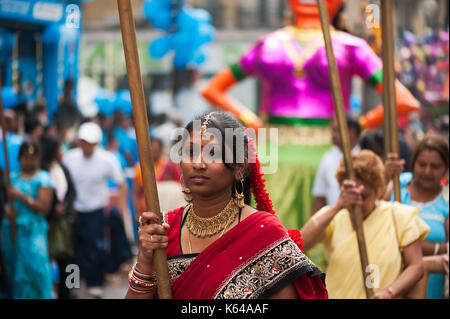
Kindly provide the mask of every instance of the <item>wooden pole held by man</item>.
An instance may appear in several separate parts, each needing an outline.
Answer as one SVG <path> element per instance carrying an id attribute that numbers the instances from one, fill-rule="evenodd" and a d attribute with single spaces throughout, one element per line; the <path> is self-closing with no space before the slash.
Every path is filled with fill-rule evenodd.
<path id="1" fill-rule="evenodd" d="M 7 143 L 7 135 L 6 124 L 3 107 L 1 93 L 0 94 L 0 115 L 2 130 L 3 147 L 4 151 L 5 161 L 5 166 L 4 173 L 6 176 L 7 185 L 6 183 L 7 188 L 10 188 L 12 186 L 10 176 L 9 160 L 8 156 Z M 13 204 L 13 200 L 9 195 L 8 197 L 10 216 L 7 217 L 10 221 L 11 227 L 12 240 L 15 245 L 16 242 L 16 214 L 15 209 Z M 0 71 L 0 93 L 2 88 L 1 75 Z"/>
<path id="2" fill-rule="evenodd" d="M 393 24 L 393 18 L 392 11 L 393 9 L 392 0 L 381 0 L 381 18 L 382 40 L 383 79 L 383 95 L 384 117 L 384 143 L 385 157 L 387 158 L 388 154 L 391 153 L 399 154 L 398 127 L 398 119 L 395 90 L 394 47 Z M 400 183 L 398 173 L 393 177 L 394 191 L 394 195 L 395 201 L 400 202 Z"/>
<path id="3" fill-rule="evenodd" d="M 153 160 L 146 107 L 141 75 L 138 51 L 137 46 L 135 25 L 131 2 L 130 0 L 117 0 L 119 13 L 121 30 L 127 69 L 129 87 L 131 96 L 133 115 L 137 139 L 145 199 L 147 210 L 154 212 L 162 220 L 161 216 L 154 169 L 154 164 Z M 157 275 L 157 285 L 158 297 L 162 299 L 171 299 L 172 297 L 168 271 L 167 257 L 165 249 L 159 249 L 154 251 L 153 256 L 154 267 Z"/>
<path id="4" fill-rule="evenodd" d="M 324 38 L 328 63 L 328 67 L 332 89 L 334 103 L 341 140 L 345 166 L 346 166 L 347 177 L 352 180 L 355 180 L 355 175 L 352 163 L 351 148 L 347 125 L 345 116 L 345 112 L 340 82 L 339 75 L 332 45 L 330 30 L 330 25 L 327 8 L 325 0 L 318 0 L 317 2 L 319 10 L 319 14 Z M 354 218 L 353 219 L 357 238 L 364 281 L 364 285 L 367 298 L 372 297 L 373 293 L 372 287 L 368 285 L 366 280 L 367 268 L 369 264 L 363 229 L 363 216 L 361 206 L 355 204 L 352 208 Z"/>

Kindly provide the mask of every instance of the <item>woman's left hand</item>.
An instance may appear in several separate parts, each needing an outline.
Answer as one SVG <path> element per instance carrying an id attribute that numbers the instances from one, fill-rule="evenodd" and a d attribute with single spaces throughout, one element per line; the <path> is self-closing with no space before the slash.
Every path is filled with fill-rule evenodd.
<path id="1" fill-rule="evenodd" d="M 10 208 L 11 207 L 6 207 L 4 208 L 5 216 L 6 217 L 11 221 L 16 217 L 15 215 L 15 211 Z"/>
<path id="2" fill-rule="evenodd" d="M 392 295 L 386 290 L 388 289 L 383 289 L 374 294 L 370 299 L 393 299 Z"/>
<path id="3" fill-rule="evenodd" d="M 18 189 L 12 186 L 8 187 L 7 188 L 7 193 L 9 198 L 14 199 L 19 199 L 22 194 Z"/>
<path id="4" fill-rule="evenodd" d="M 394 153 L 389 153 L 385 162 L 385 176 L 388 182 L 389 181 L 395 176 L 398 175 L 403 171 L 405 163 L 404 159 L 399 158 L 398 154 Z"/>

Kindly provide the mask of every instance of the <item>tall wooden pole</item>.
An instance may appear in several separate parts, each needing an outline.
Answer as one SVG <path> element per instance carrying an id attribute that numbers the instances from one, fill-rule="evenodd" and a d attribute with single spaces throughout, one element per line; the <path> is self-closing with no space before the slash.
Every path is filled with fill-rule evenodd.
<path id="1" fill-rule="evenodd" d="M 333 97 L 338 124 L 340 134 L 345 165 L 347 174 L 349 179 L 355 180 L 355 175 L 352 163 L 350 139 L 349 138 L 342 93 L 341 88 L 338 70 L 333 50 L 330 31 L 330 25 L 327 8 L 325 0 L 318 0 L 317 2 L 319 10 L 319 14 L 325 43 L 328 62 L 328 68 L 332 89 Z M 363 216 L 361 208 L 359 205 L 354 205 L 352 209 L 354 217 L 353 219 L 357 238 L 365 290 L 367 298 L 370 298 L 373 294 L 373 290 L 366 283 L 366 275 L 367 267 L 369 264 L 363 229 Z"/>
<path id="2" fill-rule="evenodd" d="M 143 183 L 144 193 L 147 210 L 151 211 L 158 215 L 162 221 L 161 216 L 154 169 L 154 165 L 151 147 L 147 114 L 138 53 L 134 17 L 130 0 L 117 0 L 119 12 L 121 30 L 127 69 L 129 87 L 131 96 L 134 122 L 135 126 Z M 158 297 L 162 299 L 171 299 L 172 297 L 168 271 L 167 257 L 165 249 L 154 250 L 153 258 L 154 266 L 157 276 L 157 281 Z"/>
<path id="3" fill-rule="evenodd" d="M 10 171 L 9 164 L 9 160 L 7 146 L 7 139 L 6 120 L 5 122 L 3 107 L 1 93 L 0 94 L 0 114 L 2 130 L 2 135 L 4 152 L 5 160 L 5 168 L 4 172 L 6 176 L 7 186 L 8 188 L 11 187 Z M 9 207 L 10 209 L 11 215 L 9 219 L 10 220 L 11 228 L 12 240 L 15 245 L 16 239 L 16 214 L 15 209 L 13 203 L 13 199 L 8 196 Z M 1 69 L 0 72 L 0 93 L 2 88 L 1 75 Z"/>
<path id="4" fill-rule="evenodd" d="M 390 153 L 399 154 L 398 127 L 398 119 L 395 90 L 394 47 L 392 4 L 392 0 L 381 0 L 381 17 L 382 39 L 383 80 L 383 94 L 384 116 L 384 141 L 385 157 Z M 398 173 L 393 177 L 394 189 L 394 200 L 400 202 L 400 183 Z"/>

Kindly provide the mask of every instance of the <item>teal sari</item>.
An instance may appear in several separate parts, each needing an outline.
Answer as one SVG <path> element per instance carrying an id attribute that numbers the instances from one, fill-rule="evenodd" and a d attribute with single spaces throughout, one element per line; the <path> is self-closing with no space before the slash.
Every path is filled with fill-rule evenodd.
<path id="1" fill-rule="evenodd" d="M 35 212 L 31 210 L 22 202 L 15 200 L 14 204 L 17 216 L 16 221 L 17 226 L 16 243 L 12 243 L 11 226 L 9 220 L 5 217 L 2 222 L 2 249 L 6 265 L 12 284 L 12 291 L 10 295 L 3 297 L 17 299 L 52 299 L 52 282 L 50 262 L 48 252 L 47 234 L 48 224 L 44 215 Z M 18 172 L 11 174 L 11 181 L 13 186 L 23 193 L 36 199 L 40 188 L 45 188 L 49 187 L 54 188 L 48 173 L 44 171 L 39 171 L 30 179 L 26 179 L 20 176 Z"/>

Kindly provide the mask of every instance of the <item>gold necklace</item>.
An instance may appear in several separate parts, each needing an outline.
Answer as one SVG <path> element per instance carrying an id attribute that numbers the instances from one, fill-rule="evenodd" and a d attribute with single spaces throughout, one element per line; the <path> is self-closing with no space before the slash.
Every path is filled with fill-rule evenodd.
<path id="1" fill-rule="evenodd" d="M 231 199 L 224 209 L 217 215 L 209 218 L 202 218 L 195 214 L 194 210 L 193 205 L 189 208 L 186 219 L 186 226 L 190 233 L 199 238 L 204 238 L 211 237 L 215 235 L 229 227 L 233 222 L 238 214 L 239 208 L 234 199 Z"/>
<path id="2" fill-rule="evenodd" d="M 190 254 L 192 254 L 192 249 L 190 237 L 191 236 L 191 232 L 188 232 L 188 241 Z M 222 236 L 224 233 L 226 229 L 225 227 L 224 229 L 219 237 L 219 238 L 222 237 Z"/>

